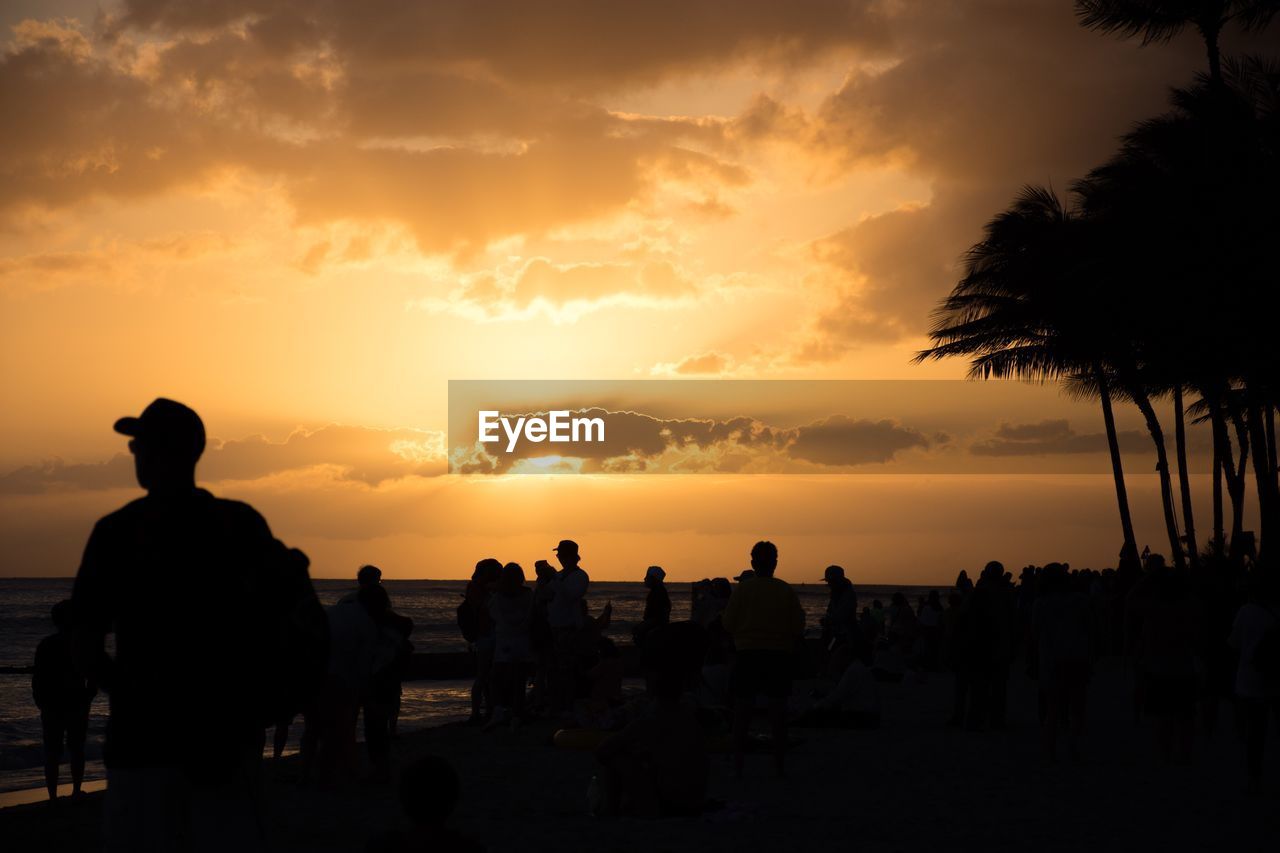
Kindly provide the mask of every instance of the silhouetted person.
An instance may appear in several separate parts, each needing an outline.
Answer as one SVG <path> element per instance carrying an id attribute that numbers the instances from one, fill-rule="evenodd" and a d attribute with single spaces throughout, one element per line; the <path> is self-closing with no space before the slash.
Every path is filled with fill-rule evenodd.
<path id="1" fill-rule="evenodd" d="M 1091 607 L 1087 595 L 1074 587 L 1064 565 L 1052 563 L 1045 566 L 1041 580 L 1042 589 L 1034 602 L 1031 620 L 1031 646 L 1027 655 L 1034 656 L 1044 710 L 1043 729 L 1043 747 L 1046 760 L 1055 761 L 1059 729 L 1065 729 L 1069 753 L 1073 759 L 1078 757 L 1078 741 L 1084 732 L 1087 687 L 1090 674 Z"/>
<path id="2" fill-rule="evenodd" d="M 330 641 L 330 651 L 324 688 L 314 708 L 307 712 L 301 746 L 304 780 L 313 780 L 324 786 L 356 774 L 359 762 L 356 747 L 356 729 L 361 707 L 369 693 L 377 666 L 380 638 L 379 616 L 388 609 L 385 591 L 378 585 L 361 586 L 354 597 L 345 597 L 326 609 Z"/>
<path id="3" fill-rule="evenodd" d="M 643 817 L 698 815 L 705 806 L 709 775 L 709 761 L 704 740 L 694 708 L 681 702 L 685 672 L 674 656 L 650 676 L 655 702 L 646 712 L 631 721 L 620 731 L 605 739 L 595 751 L 604 782 L 605 813 Z"/>
<path id="4" fill-rule="evenodd" d="M 554 665 L 554 637 L 549 621 L 548 610 L 554 594 L 553 583 L 556 573 L 546 560 L 536 560 L 535 565 L 536 582 L 533 591 L 533 612 L 531 617 L 530 636 L 535 658 L 533 686 L 528 700 L 531 711 L 535 713 L 543 713 L 551 703 L 550 687 Z"/>
<path id="5" fill-rule="evenodd" d="M 669 594 L 665 584 L 665 572 L 660 566 L 649 566 L 643 582 L 648 591 L 641 622 L 633 629 L 633 640 L 638 645 L 643 643 L 647 634 L 653 630 L 669 623 L 672 606 Z"/>
<path id="6" fill-rule="evenodd" d="M 800 716 L 797 725 L 832 726 L 859 729 L 872 729 L 880 727 L 882 707 L 877 681 L 864 657 L 855 656 L 843 672 L 831 691 L 821 698 L 806 712 Z"/>
<path id="7" fill-rule="evenodd" d="M 456 771 L 444 758 L 430 755 L 415 760 L 402 771 L 399 784 L 400 807 L 412 825 L 407 829 L 379 833 L 369 840 L 365 848 L 366 853 L 481 853 L 484 848 L 447 825 L 447 821 L 456 807 L 460 793 L 460 784 Z"/>
<path id="8" fill-rule="evenodd" d="M 512 562 L 504 566 L 488 606 L 495 630 L 495 647 L 492 674 L 495 708 L 492 719 L 486 728 L 507 722 L 514 731 L 525 715 L 525 692 L 529 669 L 534 660 L 530 631 L 534 608 L 533 592 L 525 584 L 524 571 L 519 564 Z"/>
<path id="9" fill-rule="evenodd" d="M 80 796 L 84 773 L 85 749 L 91 702 L 96 694 L 96 688 L 77 667 L 73 654 L 71 628 L 71 600 L 57 602 L 51 609 L 51 616 L 56 632 L 42 640 L 37 647 L 32 678 L 33 699 L 40 712 L 44 751 L 44 774 L 49 800 L 56 801 L 59 771 L 64 745 L 69 756 L 73 796 Z"/>
<path id="10" fill-rule="evenodd" d="M 776 773 L 783 776 L 787 743 L 787 700 L 791 691 L 795 650 L 804 633 L 805 615 L 796 594 L 789 584 L 774 577 L 778 559 L 777 547 L 769 541 L 760 541 L 751 551 L 751 563 L 755 576 L 740 582 L 734 591 L 723 616 L 723 627 L 732 637 L 736 650 L 730 676 L 730 691 L 735 703 L 734 716 L 735 770 L 741 776 L 750 722 L 756 699 L 760 695 L 767 697 L 772 730 Z"/>
<path id="11" fill-rule="evenodd" d="M 361 566 L 357 573 L 357 585 L 360 587 L 381 585 L 382 570 L 375 565 L 368 565 Z"/>
<path id="12" fill-rule="evenodd" d="M 502 570 L 502 563 L 494 558 L 486 558 L 478 561 L 465 591 L 463 604 L 458 607 L 458 619 L 465 639 L 473 646 L 476 662 L 476 672 L 471 691 L 471 716 L 468 722 L 473 725 L 483 723 L 492 713 L 493 699 L 491 687 L 491 671 L 495 644 L 493 623 L 489 610 L 489 601 Z"/>
<path id="13" fill-rule="evenodd" d="M 829 671 L 836 677 L 841 676 L 850 659 L 850 647 L 853 633 L 859 631 L 857 597 L 853 584 L 846 576 L 843 567 L 831 564 L 824 572 L 823 581 L 828 585 L 829 595 L 826 612 L 821 621 L 822 632 L 821 639 L 823 647 L 828 654 Z"/>
<path id="14" fill-rule="evenodd" d="M 1195 659 L 1200 643 L 1200 613 L 1190 598 L 1184 576 L 1165 565 L 1162 555 L 1152 553 L 1147 560 L 1147 573 L 1133 595 L 1133 605 L 1140 613 L 1140 622 L 1137 632 L 1137 667 L 1142 683 L 1143 711 L 1156 720 L 1157 749 L 1163 759 L 1186 763 L 1190 758 L 1198 686 Z"/>
<path id="15" fill-rule="evenodd" d="M 562 567 L 552 582 L 553 595 L 548 607 L 548 620 L 553 634 L 555 665 L 552 682 L 552 712 L 571 711 L 575 693 L 577 666 L 580 653 L 579 634 L 587 619 L 584 614 L 584 599 L 589 586 L 589 575 L 580 566 L 579 545 L 571 540 L 561 540 L 554 551 Z"/>
<path id="16" fill-rule="evenodd" d="M 1235 680 L 1235 694 L 1240 702 L 1244 725 L 1247 776 L 1250 790 L 1256 793 L 1261 788 L 1267 730 L 1271 719 L 1280 721 L 1280 585 L 1274 572 L 1256 567 L 1250 577 L 1250 600 L 1241 607 L 1235 618 L 1229 640 L 1230 645 L 1239 654 Z"/>
<path id="17" fill-rule="evenodd" d="M 1003 565 L 997 561 L 991 561 L 984 568 L 960 615 L 959 634 L 959 651 L 962 656 L 970 704 L 967 724 L 970 729 L 979 730 L 989 725 L 994 728 L 1004 728 L 1008 678 L 1013 646 L 1013 602 Z"/>
<path id="18" fill-rule="evenodd" d="M 921 669 L 928 671 L 936 670 L 939 666 L 943 631 L 942 621 L 943 615 L 943 608 L 938 590 L 931 590 L 926 597 L 917 614 L 919 634 L 919 662 Z"/>
<path id="19" fill-rule="evenodd" d="M 360 587 L 359 598 L 376 626 L 372 672 L 362 700 L 366 748 L 371 762 L 370 780 L 381 784 L 390 781 L 390 741 L 393 731 L 393 722 L 399 706 L 402 679 L 413 647 L 408 640 L 413 627 L 412 620 L 393 611 L 388 592 L 378 581 Z"/>
<path id="20" fill-rule="evenodd" d="M 319 606 L 306 573 L 306 558 L 275 540 L 263 518 L 247 504 L 216 498 L 195 484 L 195 466 L 205 446 L 205 428 L 194 410 L 170 400 L 157 399 L 138 416 L 117 420 L 115 430 L 129 436 L 138 481 L 148 494 L 98 521 L 87 544 L 72 595 L 77 664 L 110 695 L 110 713 L 104 755 L 108 776 L 105 816 L 106 848 L 111 851 L 185 848 L 248 851 L 262 846 L 261 825 L 256 816 L 254 786 L 264 728 L 294 702 L 312 674 L 316 655 L 285 640 L 303 636 L 323 640 L 323 627 L 312 633 L 294 633 L 295 616 L 313 617 Z M 104 637 L 115 632 L 115 658 L 104 655 Z"/>

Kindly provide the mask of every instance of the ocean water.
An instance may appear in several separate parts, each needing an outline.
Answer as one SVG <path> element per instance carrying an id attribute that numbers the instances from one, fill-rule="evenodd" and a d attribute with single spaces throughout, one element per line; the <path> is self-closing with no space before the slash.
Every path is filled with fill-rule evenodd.
<path id="1" fill-rule="evenodd" d="M 43 786 L 41 738 L 38 713 L 31 699 L 29 674 L 3 670 L 31 666 L 38 641 L 53 631 L 48 614 L 54 603 L 70 595 L 72 578 L 0 579 L 0 793 Z M 466 648 L 456 625 L 455 611 L 462 598 L 465 580 L 389 580 L 384 582 L 396 610 L 414 620 L 413 643 L 417 652 L 462 651 Z M 469 681 L 419 681 L 405 684 L 400 727 L 406 731 L 464 718 L 469 712 Z M 646 591 L 640 582 L 592 582 L 588 598 L 590 612 L 596 616 L 608 601 L 615 607 L 608 634 L 618 640 L 629 639 L 632 627 L 641 619 Z M 104 778 L 100 745 L 107 714 L 107 698 L 99 693 L 93 704 L 87 748 L 86 779 Z M 808 616 L 809 634 L 817 634 L 819 618 L 825 610 L 827 591 L 822 583 L 795 586 Z M 868 604 L 877 597 L 887 605 L 892 593 L 900 588 L 914 601 L 929 588 L 907 586 L 899 587 L 859 587 L 860 604 Z M 691 608 L 691 588 L 687 583 L 668 583 L 675 620 L 687 619 Z M 315 584 L 322 603 L 332 604 L 354 587 L 349 581 L 317 580 Z M 291 732 L 290 747 L 295 748 L 301 728 L 300 720 Z M 65 765 L 62 781 L 69 781 Z"/>

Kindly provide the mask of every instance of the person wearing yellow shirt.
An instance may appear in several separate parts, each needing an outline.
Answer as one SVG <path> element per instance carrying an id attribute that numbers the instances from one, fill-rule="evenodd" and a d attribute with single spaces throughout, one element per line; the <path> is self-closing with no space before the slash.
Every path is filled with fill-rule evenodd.
<path id="1" fill-rule="evenodd" d="M 752 711 L 757 696 L 764 695 L 768 700 L 777 776 L 783 776 L 787 734 L 787 700 L 792 688 L 794 655 L 804 633 L 805 615 L 797 595 L 790 585 L 774 576 L 778 560 L 778 549 L 771 541 L 759 541 L 751 550 L 751 561 L 754 577 L 743 580 L 735 588 L 722 618 L 722 624 L 733 640 L 736 652 L 730 675 L 730 692 L 734 700 L 735 769 L 738 776 L 742 775 L 745 749 Z"/>

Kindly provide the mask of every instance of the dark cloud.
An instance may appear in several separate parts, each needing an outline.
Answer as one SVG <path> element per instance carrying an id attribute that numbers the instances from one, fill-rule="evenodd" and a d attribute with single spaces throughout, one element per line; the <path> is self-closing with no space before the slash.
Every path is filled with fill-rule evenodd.
<path id="1" fill-rule="evenodd" d="M 1105 453 L 1109 450 L 1105 433 L 1077 434 L 1066 419 L 1020 424 L 1003 423 L 996 431 L 994 437 L 976 442 L 968 450 L 975 456 L 1002 457 Z M 1146 452 L 1150 447 L 1150 439 L 1136 431 L 1122 431 L 1117 435 L 1122 452 Z"/>
<path id="2" fill-rule="evenodd" d="M 95 198 L 144 198 L 179 188 L 200 187 L 237 170 L 276 181 L 303 225 L 348 222 L 403 225 L 426 253 L 456 253 L 516 234 L 541 234 L 558 227 L 618 212 L 650 195 L 657 182 L 696 183 L 702 193 L 749 180 L 741 166 L 682 144 L 688 133 L 709 134 L 678 122 L 628 121 L 595 105 L 546 92 L 528 92 L 459 71 L 393 68 L 366 79 L 326 47 L 299 55 L 240 30 L 153 44 L 154 58 L 143 61 L 133 41 L 109 46 L 66 24 L 26 22 L 0 58 L 0 122 L 6 129 L 6 158 L 0 166 L 0 216 L 13 221 L 31 208 L 62 209 Z"/>
<path id="3" fill-rule="evenodd" d="M 340 478 L 373 485 L 407 476 L 434 476 L 446 472 L 440 433 L 406 429 L 386 430 L 338 425 L 331 425 L 313 430 L 298 430 L 282 442 L 273 442 L 262 436 L 222 442 L 212 441 L 199 464 L 198 475 L 201 481 L 254 480 L 288 471 L 322 465 L 333 466 L 340 470 Z M 100 463 L 68 463 L 58 459 L 19 468 L 0 477 L 0 494 L 32 494 L 59 490 L 128 488 L 135 484 L 132 456 L 122 453 Z"/>
<path id="4" fill-rule="evenodd" d="M 788 452 L 794 458 L 832 466 L 860 465 L 890 462 L 898 452 L 912 448 L 927 449 L 931 444 L 921 433 L 888 420 L 875 421 L 851 418 L 841 415 L 833 415 L 827 419 L 794 429 L 794 438 L 788 446 Z"/>
<path id="5" fill-rule="evenodd" d="M 1079 28 L 1067 0 L 916 0 L 903 4 L 891 24 L 897 61 L 884 68 L 855 71 L 822 105 L 812 123 L 796 131 L 848 170 L 869 164 L 890 165 L 931 182 L 930 201 L 866 218 L 815 243 L 815 252 L 839 279 L 833 298 L 798 349 L 799 362 L 830 361 L 859 345 L 921 334 L 927 328 L 930 308 L 952 288 L 962 253 L 979 238 L 983 224 L 1007 205 L 1024 183 L 1047 183 L 1062 189 L 1108 155 L 1130 123 L 1162 111 L 1169 86 L 1187 81 L 1205 62 L 1195 36 L 1145 48 Z"/>
<path id="6" fill-rule="evenodd" d="M 794 463 L 843 468 L 891 462 L 899 452 L 913 448 L 927 449 L 931 442 L 917 431 L 888 420 L 872 421 L 837 415 L 794 428 L 777 428 L 745 416 L 725 419 L 660 418 L 636 412 L 591 408 L 575 411 L 575 417 L 600 418 L 605 424 L 604 442 L 578 442 L 562 452 L 557 445 L 521 439 L 510 453 L 506 452 L 506 436 L 500 429 L 499 445 L 466 444 L 467 439 L 451 441 L 450 466 L 455 473 L 506 473 L 525 460 L 562 456 L 582 460 L 581 472 L 680 472 L 695 471 L 738 472 L 755 464 L 762 470 L 813 470 Z M 516 414 L 503 412 L 514 424 L 515 418 L 547 414 L 542 412 Z M 554 468 L 538 467 L 539 472 L 554 473 Z"/>
<path id="7" fill-rule="evenodd" d="M 429 3 L 406 3 L 399 0 L 335 0 L 320 3 L 303 0 L 127 0 L 113 28 L 202 35 L 248 21 L 248 36 L 258 43 L 286 51 L 307 44 L 325 44 L 345 66 L 361 71 L 422 67 L 471 68 L 503 81 L 593 91 L 657 82 L 674 75 L 716 69 L 731 63 L 782 65 L 809 63 L 841 48 L 881 49 L 886 41 L 885 4 L 874 0 L 798 0 L 786 3 L 763 0 L 626 0 L 606 3 L 572 0 L 529 3 L 524 0 L 435 0 Z"/>

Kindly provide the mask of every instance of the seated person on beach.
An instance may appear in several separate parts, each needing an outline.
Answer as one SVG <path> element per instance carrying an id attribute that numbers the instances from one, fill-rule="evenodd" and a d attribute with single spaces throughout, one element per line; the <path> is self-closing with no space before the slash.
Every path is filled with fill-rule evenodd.
<path id="1" fill-rule="evenodd" d="M 478 853 L 485 848 L 446 825 L 456 806 L 460 792 L 460 783 L 455 769 L 443 757 L 428 755 L 416 760 L 402 771 L 399 786 L 399 799 L 404 813 L 411 823 L 410 828 L 381 832 L 372 837 L 365 846 L 366 853 L 471 853 Z"/>
<path id="2" fill-rule="evenodd" d="M 606 729 L 614 727 L 620 719 L 617 709 L 622 703 L 623 659 L 615 643 L 607 638 L 601 638 L 597 643 L 598 661 L 585 673 L 590 685 L 588 695 L 576 703 L 575 716 L 577 724 L 583 728 Z"/>
<path id="3" fill-rule="evenodd" d="M 705 805 L 709 773 L 709 761 L 703 735 L 693 708 L 681 703 L 683 676 L 677 668 L 671 668 L 654 679 L 655 702 L 650 711 L 603 741 L 595 752 L 601 766 L 605 797 L 604 810 L 607 814 L 649 817 L 691 815 L 700 813 Z"/>
<path id="4" fill-rule="evenodd" d="M 792 722 L 797 726 L 836 727 L 863 729 L 879 728 L 881 721 L 881 700 L 877 682 L 870 668 L 862 660 L 855 660 L 850 663 L 833 689 Z"/>
<path id="5" fill-rule="evenodd" d="M 85 764 L 85 745 L 91 704 L 97 688 L 77 669 L 73 659 L 70 632 L 71 601 L 63 600 L 52 606 L 51 617 L 57 632 L 41 640 L 36 650 L 32 681 L 33 698 L 40 712 L 44 746 L 46 785 L 50 801 L 56 800 L 59 771 L 64 744 L 70 756 L 73 796 L 80 796 Z"/>

